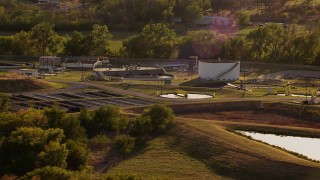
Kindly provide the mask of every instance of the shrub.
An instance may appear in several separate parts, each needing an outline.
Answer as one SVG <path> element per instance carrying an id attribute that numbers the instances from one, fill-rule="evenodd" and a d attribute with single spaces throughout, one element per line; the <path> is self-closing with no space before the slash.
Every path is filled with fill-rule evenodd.
<path id="1" fill-rule="evenodd" d="M 72 173 L 66 170 L 61 168 L 55 167 L 46 166 L 46 167 L 36 169 L 31 172 L 29 172 L 21 178 L 22 180 L 35 179 L 53 179 L 66 180 L 71 178 L 72 174 Z"/>
<path id="2" fill-rule="evenodd" d="M 120 109 L 119 107 L 111 106 L 105 106 L 107 107 L 102 107 L 95 111 L 94 110 L 93 116 L 90 127 L 95 127 L 94 132 L 97 133 L 102 132 L 106 130 L 112 131 L 113 130 L 118 131 L 123 130 L 127 128 L 128 120 L 127 118 L 122 115 L 121 114 Z"/>
<path id="3" fill-rule="evenodd" d="M 132 137 L 128 135 L 119 135 L 118 137 L 117 135 L 115 142 L 116 140 L 116 144 L 118 151 L 124 155 L 128 155 L 129 154 L 134 150 L 135 146 L 135 138 Z"/>
<path id="4" fill-rule="evenodd" d="M 90 153 L 88 149 L 86 144 L 73 141 L 74 140 L 68 140 L 66 144 L 69 152 L 66 160 L 68 169 L 75 170 L 80 170 L 80 168 L 86 166 L 88 161 L 90 157 Z"/>
<path id="5" fill-rule="evenodd" d="M 95 149 L 103 149 L 109 146 L 111 142 L 109 138 L 107 136 L 99 134 L 99 135 L 96 136 L 89 140 L 89 144 L 90 148 Z"/>
<path id="6" fill-rule="evenodd" d="M 59 103 L 55 103 L 51 108 L 45 108 L 44 111 L 45 115 L 47 116 L 48 122 L 49 127 L 53 128 L 57 128 L 58 126 L 59 121 L 65 116 L 65 112 L 62 110 L 60 108 L 58 104 Z"/>
<path id="7" fill-rule="evenodd" d="M 145 118 L 150 118 L 152 126 L 152 132 L 155 134 L 160 134 L 164 132 L 168 127 L 170 125 L 174 123 L 175 116 L 173 110 L 163 105 L 155 105 L 147 109 L 142 113 L 142 117 Z"/>
<path id="8" fill-rule="evenodd" d="M 239 21 L 240 25 L 246 26 L 250 25 L 250 15 L 249 14 L 245 12 L 242 12 L 238 14 Z"/>
<path id="9" fill-rule="evenodd" d="M 133 123 L 133 124 L 130 129 L 130 135 L 137 137 L 140 136 L 147 135 L 152 132 L 152 127 L 151 120 L 149 116 L 140 116 L 138 117 L 137 117 Z"/>

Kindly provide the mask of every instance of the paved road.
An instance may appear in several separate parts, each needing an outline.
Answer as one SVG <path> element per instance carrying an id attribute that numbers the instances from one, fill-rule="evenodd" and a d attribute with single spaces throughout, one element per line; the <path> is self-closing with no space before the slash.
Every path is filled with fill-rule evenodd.
<path id="1" fill-rule="evenodd" d="M 59 92 L 70 92 L 70 90 L 74 90 L 87 87 L 93 87 L 108 91 L 110 91 L 121 94 L 128 95 L 136 96 L 147 99 L 164 102 L 170 102 L 174 104 L 184 103 L 197 102 L 209 102 L 236 101 L 246 101 L 250 100 L 255 101 L 280 101 L 297 102 L 301 102 L 306 99 L 303 97 L 262 97 L 264 98 L 258 97 L 229 98 L 213 99 L 192 100 L 188 99 L 166 99 L 149 95 L 144 93 L 121 89 L 105 85 L 95 83 L 91 82 L 75 82 L 60 80 L 49 80 L 52 82 L 56 82 L 69 84 L 72 85 L 68 88 L 59 90 Z"/>

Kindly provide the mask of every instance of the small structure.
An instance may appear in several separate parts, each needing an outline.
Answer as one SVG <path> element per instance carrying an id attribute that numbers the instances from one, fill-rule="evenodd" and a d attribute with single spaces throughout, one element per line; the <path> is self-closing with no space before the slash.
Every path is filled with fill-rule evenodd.
<path id="1" fill-rule="evenodd" d="M 39 73 L 37 69 L 18 69 L 20 70 L 16 70 L 15 72 L 20 75 L 25 76 L 31 77 L 35 77 L 39 76 Z"/>
<path id="2" fill-rule="evenodd" d="M 221 16 L 203 16 L 199 18 L 194 22 L 199 26 L 203 27 L 210 26 L 231 26 L 232 24 L 232 20 L 230 18 Z"/>
<path id="3" fill-rule="evenodd" d="M 240 77 L 240 61 L 216 61 L 210 60 L 212 61 L 206 61 L 200 60 L 199 63 L 199 69 L 198 73 L 200 77 L 200 78 L 209 80 L 224 81 L 238 80 Z"/>
<path id="4" fill-rule="evenodd" d="M 113 68 L 109 66 L 105 68 L 96 68 L 96 65 L 93 70 L 93 76 L 100 79 L 106 79 L 113 80 L 120 79 L 122 80 L 127 79 L 145 81 L 163 81 L 167 84 L 170 84 L 173 79 L 174 79 L 174 75 L 169 74 L 161 67 L 150 67 L 130 66 L 125 66 L 121 68 Z"/>
<path id="5" fill-rule="evenodd" d="M 42 73 L 43 72 L 54 74 L 56 70 L 61 70 L 61 59 L 60 57 L 50 56 L 43 56 L 39 58 L 39 69 Z"/>
<path id="6" fill-rule="evenodd" d="M 69 68 L 89 68 L 93 69 L 95 65 L 98 65 L 100 67 L 107 67 L 105 66 L 109 63 L 109 59 L 106 57 L 67 57 L 69 58 L 65 58 L 64 62 L 62 63 L 62 67 Z M 98 64 L 95 63 L 99 62 L 98 63 Z"/>

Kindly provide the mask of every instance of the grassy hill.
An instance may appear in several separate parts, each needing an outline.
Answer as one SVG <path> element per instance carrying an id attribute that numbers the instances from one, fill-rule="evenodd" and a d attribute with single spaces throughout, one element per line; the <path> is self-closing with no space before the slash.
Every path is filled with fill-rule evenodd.
<path id="1" fill-rule="evenodd" d="M 109 174 L 129 173 L 134 174 L 145 179 L 316 179 L 320 177 L 320 163 L 314 162 L 300 158 L 281 149 L 270 146 L 260 142 L 254 141 L 242 136 L 236 134 L 227 130 L 231 125 L 246 126 L 256 125 L 262 127 L 274 128 L 280 126 L 269 125 L 259 121 L 248 123 L 232 121 L 207 120 L 199 119 L 177 117 L 176 126 L 171 129 L 167 134 L 150 141 L 147 147 L 122 161 L 107 172 Z M 300 130 L 308 132 L 312 131 L 320 133 L 317 129 L 304 128 L 297 125 L 293 129 L 289 124 L 295 120 L 286 119 L 291 120 L 285 123 L 290 126 L 282 125 L 282 128 L 292 131 Z"/>

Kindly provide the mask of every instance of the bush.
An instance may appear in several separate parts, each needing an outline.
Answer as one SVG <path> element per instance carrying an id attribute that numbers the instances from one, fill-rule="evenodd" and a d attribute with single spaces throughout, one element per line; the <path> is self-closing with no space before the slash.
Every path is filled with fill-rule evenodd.
<path id="1" fill-rule="evenodd" d="M 87 141 L 87 139 L 86 130 L 80 125 L 80 121 L 76 116 L 72 115 L 65 115 L 58 123 L 58 127 L 64 130 L 64 133 L 67 138 L 79 141 Z"/>
<path id="2" fill-rule="evenodd" d="M 80 170 L 80 168 L 86 166 L 88 161 L 90 157 L 90 153 L 88 149 L 86 144 L 73 141 L 74 140 L 68 140 L 66 144 L 69 152 L 66 160 L 68 169 L 75 170 Z"/>
<path id="3" fill-rule="evenodd" d="M 118 151 L 124 155 L 128 155 L 129 154 L 134 150 L 135 146 L 135 138 L 132 137 L 128 135 L 119 135 L 121 136 L 117 136 L 115 142 L 116 140 L 116 144 Z"/>
<path id="4" fill-rule="evenodd" d="M 239 21 L 240 25 L 245 26 L 247 26 L 251 24 L 250 19 L 250 15 L 249 14 L 245 12 L 242 12 L 238 14 Z"/>
<path id="5" fill-rule="evenodd" d="M 160 134 L 164 132 L 168 127 L 168 126 L 173 124 L 174 122 L 175 117 L 174 113 L 172 109 L 167 107 L 168 106 L 160 105 L 155 105 L 147 109 L 142 113 L 142 117 L 145 118 L 150 118 L 152 126 L 152 132 L 155 134 Z"/>
<path id="6" fill-rule="evenodd" d="M 49 127 L 53 128 L 57 128 L 58 126 L 59 121 L 61 121 L 65 115 L 65 112 L 62 110 L 60 108 L 58 104 L 59 103 L 55 103 L 51 108 L 45 108 L 44 111 L 45 115 L 47 116 L 48 122 Z"/>
<path id="7" fill-rule="evenodd" d="M 72 177 L 72 173 L 66 170 L 61 168 L 55 167 L 46 166 L 46 167 L 36 169 L 31 172 L 29 172 L 21 178 L 22 180 L 37 179 L 53 179 L 66 180 L 71 178 Z"/>
<path id="8" fill-rule="evenodd" d="M 96 136 L 89 140 L 89 144 L 90 148 L 95 149 L 103 149 L 109 146 L 111 143 L 110 139 L 107 136 L 103 135 L 100 134 Z"/>
<path id="9" fill-rule="evenodd" d="M 133 123 L 133 124 L 130 129 L 130 135 L 135 136 L 135 137 L 147 135 L 152 132 L 152 125 L 151 120 L 149 116 L 140 116 L 138 117 L 137 117 Z"/>
<path id="10" fill-rule="evenodd" d="M 97 126 L 95 130 L 97 132 L 105 130 L 117 130 L 115 131 L 121 130 L 127 126 L 127 121 L 124 116 L 121 115 L 119 107 L 111 106 L 105 106 L 107 107 L 102 107 L 95 111 L 94 110 L 93 121 L 94 125 Z"/>

